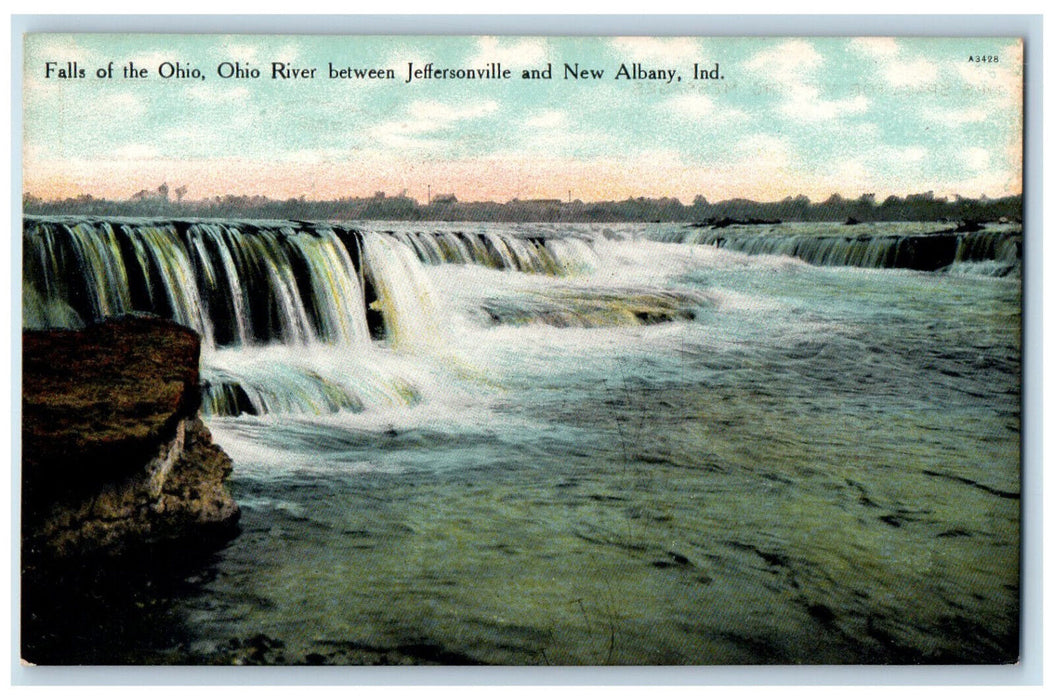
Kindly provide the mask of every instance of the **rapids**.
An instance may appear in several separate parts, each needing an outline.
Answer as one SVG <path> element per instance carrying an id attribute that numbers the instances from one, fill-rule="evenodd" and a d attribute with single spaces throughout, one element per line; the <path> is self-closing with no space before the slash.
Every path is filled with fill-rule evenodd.
<path id="1" fill-rule="evenodd" d="M 56 613 L 57 633 L 37 642 L 44 657 L 82 663 L 436 663 L 561 664 L 918 663 L 1008 662 L 1016 659 L 1019 605 L 1021 341 L 1020 230 L 1010 226 L 969 234 L 946 234 L 947 225 L 875 224 L 852 229 L 822 223 L 704 230 L 675 225 L 579 225 L 169 220 L 27 217 L 23 233 L 23 322 L 26 327 L 71 327 L 123 313 L 157 313 L 197 329 L 202 335 L 203 410 L 215 439 L 235 460 L 231 487 L 243 510 L 243 533 L 210 560 L 159 573 L 126 575 Z"/>

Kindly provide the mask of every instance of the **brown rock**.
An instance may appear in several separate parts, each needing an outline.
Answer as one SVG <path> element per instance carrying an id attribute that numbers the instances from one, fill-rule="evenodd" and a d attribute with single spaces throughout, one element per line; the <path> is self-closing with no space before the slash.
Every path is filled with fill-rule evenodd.
<path id="1" fill-rule="evenodd" d="M 79 331 L 28 331 L 23 333 L 23 421 L 22 426 L 23 552 L 30 561 L 40 556 L 63 558 L 78 554 L 123 552 L 128 549 L 229 528 L 237 521 L 239 510 L 223 484 L 232 467 L 226 454 L 211 442 L 211 436 L 196 414 L 201 399 L 198 381 L 199 340 L 196 333 L 166 320 L 133 317 L 113 320 Z"/>

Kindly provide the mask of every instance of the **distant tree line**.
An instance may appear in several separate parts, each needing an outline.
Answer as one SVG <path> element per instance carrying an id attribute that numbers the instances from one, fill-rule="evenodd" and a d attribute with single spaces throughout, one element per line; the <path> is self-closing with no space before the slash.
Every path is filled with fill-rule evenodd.
<path id="1" fill-rule="evenodd" d="M 154 190 L 142 190 L 126 200 L 97 199 L 88 194 L 62 200 L 45 201 L 28 194 L 22 200 L 25 214 L 276 219 L 311 220 L 419 220 L 423 221 L 648 222 L 793 221 L 994 221 L 1003 218 L 1020 222 L 1022 214 L 1022 195 L 999 198 L 934 197 L 933 192 L 888 197 L 879 203 L 872 193 L 850 200 L 835 193 L 822 202 L 813 202 L 803 195 L 772 202 L 732 199 L 712 203 L 699 194 L 689 206 L 674 198 L 630 198 L 619 201 L 582 202 L 551 199 L 513 200 L 506 202 L 462 202 L 453 195 L 440 195 L 423 205 L 405 195 L 387 196 L 381 191 L 370 197 L 352 197 L 323 201 L 295 198 L 280 200 L 262 196 L 226 195 L 195 201 L 184 199 L 186 188 L 175 188 L 176 199 L 170 198 L 167 183 Z"/>

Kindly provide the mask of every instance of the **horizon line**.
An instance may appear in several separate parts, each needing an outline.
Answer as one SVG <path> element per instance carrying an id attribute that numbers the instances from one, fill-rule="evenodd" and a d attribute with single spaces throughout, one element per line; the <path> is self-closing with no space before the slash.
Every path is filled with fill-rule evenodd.
<path id="1" fill-rule="evenodd" d="M 403 192 L 394 195 L 378 189 L 372 195 L 366 194 L 350 195 L 331 198 L 313 198 L 303 194 L 297 197 L 283 197 L 258 193 L 224 193 L 196 199 L 173 199 L 167 195 L 176 189 L 161 190 L 167 183 L 159 187 L 152 190 L 143 189 L 123 198 L 113 198 L 84 192 L 64 197 L 45 198 L 28 191 L 22 193 L 23 204 L 28 198 L 42 204 L 57 204 L 73 201 L 90 201 L 120 204 L 130 204 L 152 202 L 179 205 L 212 204 L 218 200 L 261 200 L 277 203 L 291 202 L 325 204 L 333 203 L 408 200 L 420 207 L 434 206 L 439 203 L 465 205 L 499 205 L 540 203 L 570 205 L 588 205 L 646 201 L 663 202 L 676 202 L 684 207 L 709 206 L 733 202 L 746 202 L 754 204 L 777 204 L 804 200 L 810 204 L 825 204 L 834 200 L 844 202 L 869 203 L 878 206 L 891 199 L 942 202 L 975 201 L 995 201 L 1023 197 L 1023 191 L 997 196 L 989 196 L 983 192 L 977 196 L 938 194 L 933 190 L 888 195 L 881 199 L 876 197 L 874 192 L 864 192 L 856 196 L 847 196 L 835 190 L 823 198 L 814 199 L 802 193 L 777 199 L 753 199 L 742 195 L 712 200 L 699 192 L 690 203 L 675 195 L 653 195 L 629 196 L 619 199 L 597 199 L 589 200 L 552 197 L 513 197 L 504 201 L 492 200 L 460 199 L 455 192 L 440 192 L 431 196 L 424 202 Z M 696 202 L 702 197 L 703 203 Z"/>

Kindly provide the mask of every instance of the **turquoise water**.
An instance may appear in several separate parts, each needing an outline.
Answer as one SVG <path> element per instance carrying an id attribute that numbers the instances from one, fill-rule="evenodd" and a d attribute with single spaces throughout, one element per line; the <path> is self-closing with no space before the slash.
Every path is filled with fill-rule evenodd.
<path id="1" fill-rule="evenodd" d="M 143 617 L 136 625 L 95 624 L 79 657 L 94 662 L 259 663 L 695 664 L 1008 662 L 1017 658 L 1020 477 L 1021 279 L 977 275 L 811 266 L 795 259 L 650 240 L 653 226 L 566 227 L 591 243 L 593 257 L 560 277 L 462 264 L 423 265 L 398 250 L 368 252 L 404 272 L 382 303 L 400 331 L 366 344 L 205 348 L 202 377 L 231 377 L 285 400 L 264 415 L 210 416 L 213 437 L 235 459 L 231 488 L 242 509 L 242 533 L 220 552 L 128 605 Z M 314 390 L 297 392 L 309 375 L 358 398 L 337 412 Z"/>

